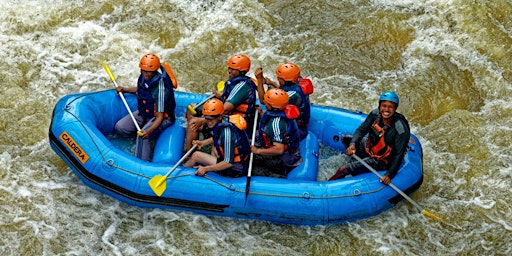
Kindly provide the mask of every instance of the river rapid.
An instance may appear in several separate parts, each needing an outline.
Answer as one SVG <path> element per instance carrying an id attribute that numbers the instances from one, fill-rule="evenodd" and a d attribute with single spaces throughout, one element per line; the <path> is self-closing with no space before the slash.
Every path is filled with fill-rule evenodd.
<path id="1" fill-rule="evenodd" d="M 0 96 L 0 255 L 512 255 L 512 150 L 512 103 L 512 0 L 475 1 L 457 0 L 326 0 L 313 1 L 276 0 L 235 0 L 97 1 L 5 0 L 0 2 Z M 275 78 L 274 70 L 281 62 L 290 61 L 300 65 L 303 76 L 311 78 L 315 86 L 312 103 L 368 112 L 376 107 L 380 92 L 393 89 L 401 96 L 398 111 L 409 119 L 413 133 L 419 137 L 424 149 L 424 183 L 412 197 L 420 205 L 443 219 L 449 226 L 426 218 L 407 201 L 373 218 L 338 225 L 305 227 L 200 215 L 187 212 L 143 209 L 127 205 L 86 187 L 49 147 L 48 132 L 53 108 L 58 99 L 66 94 L 112 89 L 112 84 L 98 60 L 106 60 L 121 86 L 133 86 L 139 73 L 138 62 L 142 54 L 154 52 L 170 63 L 179 82 L 179 90 L 200 93 L 210 92 L 218 81 L 227 78 L 226 59 L 234 53 L 246 53 L 252 60 L 251 75 L 257 67 L 263 67 L 266 76 Z M 337 169 L 336 156 L 323 156 L 319 179 L 324 180 Z"/>

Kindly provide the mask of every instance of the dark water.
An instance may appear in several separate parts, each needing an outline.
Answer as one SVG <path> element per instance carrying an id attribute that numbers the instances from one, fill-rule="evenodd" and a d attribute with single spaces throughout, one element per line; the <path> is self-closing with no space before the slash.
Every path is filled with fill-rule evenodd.
<path id="1" fill-rule="evenodd" d="M 326 0 L 322 1 L 197 1 L 1 1 L 0 6 L 0 74 L 1 78 L 0 125 L 0 255 L 11 255 L 341 255 L 510 255 L 512 236 L 511 186 L 512 95 L 512 4 L 510 0 L 476 1 L 411 0 L 349 1 Z M 412 199 L 460 230 L 427 219 L 408 203 L 404 203 L 374 218 L 341 225 L 310 227 L 300 227 L 132 207 L 87 188 L 50 149 L 47 136 L 53 106 L 60 97 L 70 93 L 111 89 L 112 85 L 98 61 L 102 59 L 108 62 L 121 86 L 133 85 L 137 76 L 139 58 L 147 52 L 154 52 L 170 63 L 179 81 L 181 91 L 208 92 L 227 75 L 225 61 L 233 53 L 244 53 L 250 56 L 254 67 L 262 66 L 265 74 L 273 78 L 275 67 L 282 62 L 291 61 L 299 65 L 303 75 L 311 78 L 315 84 L 314 103 L 368 111 L 375 107 L 379 94 L 384 90 L 395 90 L 401 97 L 399 111 L 408 117 L 424 148 L 425 182 Z M 322 159 L 321 180 L 331 175 L 337 166 L 336 156 Z"/>

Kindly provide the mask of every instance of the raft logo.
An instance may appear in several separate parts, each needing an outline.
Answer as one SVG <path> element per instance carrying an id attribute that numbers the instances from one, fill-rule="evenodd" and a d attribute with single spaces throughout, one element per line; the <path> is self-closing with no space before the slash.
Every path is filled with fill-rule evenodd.
<path id="1" fill-rule="evenodd" d="M 59 137 L 66 145 L 75 155 L 82 163 L 83 164 L 85 164 L 89 158 L 89 156 L 82 149 L 73 139 L 66 131 L 63 131 Z"/>

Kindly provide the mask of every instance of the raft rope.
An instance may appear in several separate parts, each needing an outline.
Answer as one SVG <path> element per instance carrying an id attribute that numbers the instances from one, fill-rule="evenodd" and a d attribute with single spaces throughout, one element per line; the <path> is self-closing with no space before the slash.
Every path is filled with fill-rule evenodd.
<path id="1" fill-rule="evenodd" d="M 375 190 L 366 191 L 362 191 L 356 190 L 350 194 L 337 195 L 325 196 L 318 196 L 312 195 L 306 191 L 299 195 L 267 193 L 258 192 L 252 191 L 248 193 L 254 195 L 267 196 L 289 198 L 320 199 L 327 199 L 349 197 L 354 197 L 362 195 L 370 194 L 379 192 L 387 186 L 382 185 L 381 187 Z M 128 173 L 146 178 L 151 180 L 152 177 L 137 172 L 114 164 L 114 163 L 111 159 L 107 159 L 100 148 L 91 135 L 91 133 L 87 127 L 76 115 L 69 111 L 70 107 L 70 104 L 82 97 L 84 97 L 100 92 L 95 92 L 82 95 L 72 100 L 67 104 L 66 103 L 65 111 L 74 117 L 78 121 L 85 131 L 93 143 L 100 154 L 103 160 L 107 165 L 111 167 Z M 233 184 L 226 184 L 212 178 L 207 175 L 203 176 L 203 177 L 218 185 L 223 187 L 228 190 L 233 191 L 239 193 L 245 193 L 245 189 L 241 190 L 236 188 Z M 168 179 L 175 179 L 188 176 L 195 175 L 194 171 L 189 173 L 172 176 L 166 178 Z"/>
<path id="2" fill-rule="evenodd" d="M 311 195 L 306 190 L 303 194 L 299 195 L 291 195 L 279 194 L 265 193 L 250 191 L 249 193 L 253 195 L 271 196 L 275 197 L 296 198 L 305 198 L 305 194 L 308 194 L 307 199 L 325 199 L 336 198 L 351 197 L 375 193 L 385 188 L 384 184 L 381 187 L 375 190 L 368 191 L 364 192 L 357 190 L 350 194 L 337 195 L 327 196 L 317 196 Z M 240 190 L 235 187 L 232 185 L 228 185 L 216 180 L 212 178 L 207 175 L 203 176 L 203 177 L 223 187 L 236 192 L 245 193 L 245 190 Z"/>

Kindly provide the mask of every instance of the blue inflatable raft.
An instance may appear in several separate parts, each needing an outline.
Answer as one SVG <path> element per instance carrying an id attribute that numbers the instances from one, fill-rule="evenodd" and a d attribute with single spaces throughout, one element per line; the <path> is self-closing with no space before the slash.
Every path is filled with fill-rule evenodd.
<path id="1" fill-rule="evenodd" d="M 201 214 L 253 219 L 297 225 L 321 225 L 351 221 L 374 216 L 394 206 L 403 198 L 389 186 L 382 185 L 373 172 L 334 181 L 317 181 L 319 143 L 343 153 L 345 149 L 341 141 L 342 135 L 353 133 L 367 115 L 361 113 L 325 106 L 312 106 L 308 137 L 301 142 L 301 152 L 305 161 L 284 178 L 252 176 L 249 194 L 246 201 L 246 177 L 234 178 L 223 177 L 211 172 L 204 177 L 194 176 L 195 169 L 178 166 L 166 180 L 166 190 L 158 197 L 147 182 L 156 175 L 165 175 L 182 156 L 185 132 L 184 120 L 177 117 L 177 122 L 162 133 L 156 143 L 152 162 L 145 162 L 133 156 L 123 145 L 122 140 L 113 136 L 115 123 L 128 113 L 115 90 L 97 92 L 68 95 L 60 99 L 54 109 L 49 134 L 51 147 L 71 168 L 86 185 L 126 203 L 140 207 L 172 209 L 190 211 Z M 422 149 L 418 139 L 412 134 L 407 153 L 399 171 L 391 182 L 407 194 L 411 194 L 421 186 L 423 180 L 422 163 Z M 186 108 L 190 103 L 203 101 L 208 95 L 175 92 L 177 106 L 176 115 L 182 117 Z M 136 97 L 128 93 L 125 98 L 132 109 L 136 109 Z"/>

